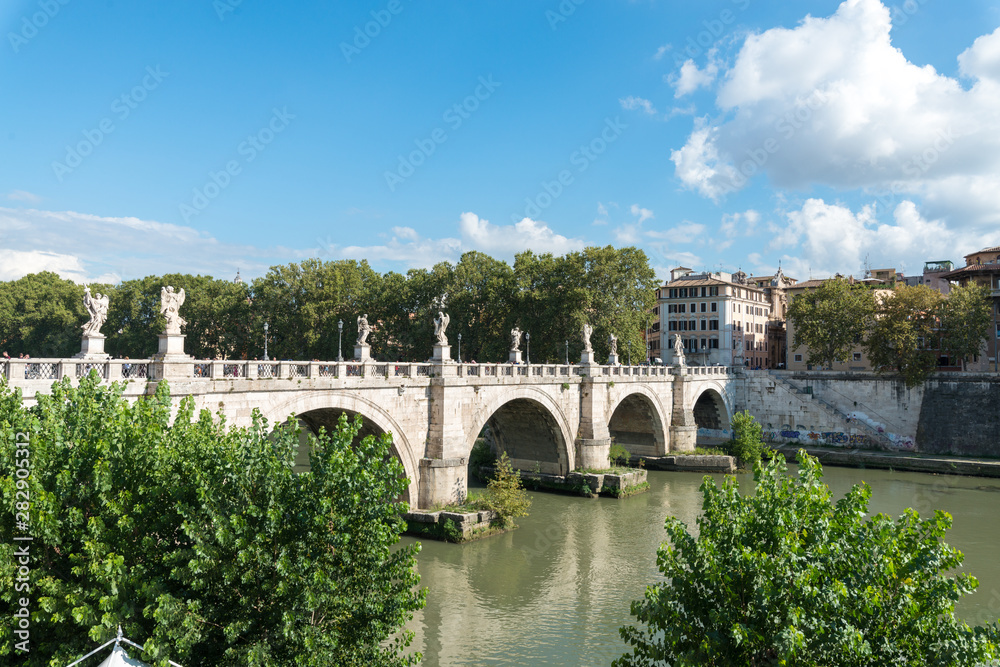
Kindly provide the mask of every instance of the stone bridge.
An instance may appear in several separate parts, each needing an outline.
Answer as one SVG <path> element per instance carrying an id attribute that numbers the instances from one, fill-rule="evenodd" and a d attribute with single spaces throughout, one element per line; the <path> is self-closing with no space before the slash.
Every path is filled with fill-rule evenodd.
<path id="1" fill-rule="evenodd" d="M 134 398 L 152 393 L 160 380 L 168 379 L 174 402 L 191 395 L 198 407 L 224 414 L 231 424 L 248 426 L 255 407 L 274 425 L 293 419 L 310 432 L 332 425 L 342 413 L 362 416 L 364 434 L 391 433 L 395 452 L 411 481 L 407 499 L 413 507 L 425 508 L 462 499 L 466 492 L 469 455 L 476 440 L 488 426 L 495 443 L 522 469 L 561 474 L 577 469 L 606 467 L 612 439 L 640 457 L 694 449 L 698 428 L 727 429 L 734 410 L 734 377 L 726 367 L 679 367 L 582 364 L 470 364 L 441 360 L 429 363 L 255 361 L 21 359 L 0 361 L 0 372 L 10 385 L 22 389 L 25 404 L 34 404 L 36 393 L 49 391 L 52 382 L 64 377 L 79 378 L 94 370 L 107 381 L 127 381 L 126 396 Z M 308 465 L 308 452 L 302 447 L 297 464 Z"/>

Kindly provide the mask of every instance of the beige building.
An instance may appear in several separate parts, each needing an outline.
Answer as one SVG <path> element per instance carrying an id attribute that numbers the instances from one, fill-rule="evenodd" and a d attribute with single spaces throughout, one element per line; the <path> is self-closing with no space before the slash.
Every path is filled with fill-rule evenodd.
<path id="1" fill-rule="evenodd" d="M 1000 246 L 983 249 L 965 256 L 966 266 L 960 269 L 943 274 L 943 278 L 964 285 L 975 283 L 983 285 L 989 289 L 992 300 L 992 313 L 993 321 L 984 356 L 965 366 L 969 370 L 998 370 L 998 347 L 1000 347 Z"/>
<path id="2" fill-rule="evenodd" d="M 787 364 L 787 347 L 786 320 L 788 302 L 787 297 L 787 290 L 797 283 L 796 279 L 785 276 L 779 266 L 777 273 L 770 276 L 761 276 L 748 278 L 750 283 L 764 290 L 769 303 L 770 315 L 766 328 L 768 357 L 763 368 L 785 368 Z"/>
<path id="3" fill-rule="evenodd" d="M 765 289 L 752 284 L 742 271 L 732 274 L 725 272 L 695 273 L 688 267 L 679 267 L 671 270 L 671 280 L 658 289 L 660 348 L 661 357 L 666 364 L 676 364 L 674 349 L 675 337 L 679 336 L 683 346 L 686 363 L 690 365 L 744 365 L 753 368 L 770 367 L 768 325 L 772 315 L 772 304 Z"/>
<path id="4" fill-rule="evenodd" d="M 788 351 L 787 366 L 789 370 L 801 371 L 808 370 L 820 370 L 807 362 L 810 354 L 806 345 L 794 346 L 795 325 L 790 319 L 786 324 L 786 336 Z M 872 367 L 863 349 L 859 340 L 851 352 L 847 363 L 835 362 L 830 369 L 837 371 L 871 371 Z M 812 289 L 818 288 L 826 282 L 835 278 L 813 279 L 795 284 L 786 290 L 788 303 L 792 302 L 796 297 Z M 875 278 L 869 278 L 862 282 L 875 284 L 882 281 Z M 859 282 L 852 275 L 846 279 L 852 284 Z M 895 280 L 895 270 L 889 269 L 892 273 Z"/>

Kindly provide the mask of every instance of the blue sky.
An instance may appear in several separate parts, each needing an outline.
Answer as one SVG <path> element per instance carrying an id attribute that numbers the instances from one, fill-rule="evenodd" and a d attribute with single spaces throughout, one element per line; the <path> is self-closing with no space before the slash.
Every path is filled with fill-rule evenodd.
<path id="1" fill-rule="evenodd" d="M 1000 240 L 1000 3 L 979 1 L 835 2 L 605 0 L 301 2 L 292 6 L 241 0 L 82 3 L 75 0 L 16 0 L 0 7 L 0 280 L 46 269 L 76 280 L 119 280 L 169 272 L 258 276 L 271 265 L 310 257 L 367 259 L 378 269 L 403 271 L 479 250 L 509 261 L 521 250 L 562 253 L 589 245 L 636 245 L 645 249 L 662 280 L 672 266 L 767 273 L 778 266 L 797 279 L 890 266 L 917 273 L 925 260 L 953 259 Z"/>

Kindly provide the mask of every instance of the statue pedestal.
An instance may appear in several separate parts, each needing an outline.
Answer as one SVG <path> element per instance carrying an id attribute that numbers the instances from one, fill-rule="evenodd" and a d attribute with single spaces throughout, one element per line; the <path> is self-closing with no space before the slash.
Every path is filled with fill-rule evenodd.
<path id="1" fill-rule="evenodd" d="M 518 364 L 522 363 L 521 350 L 511 350 L 509 353 L 509 363 L 514 364 Z"/>
<path id="2" fill-rule="evenodd" d="M 454 363 L 454 361 L 451 357 L 450 349 L 450 345 L 439 345 L 435 344 L 433 347 L 432 363 Z"/>
<path id="3" fill-rule="evenodd" d="M 192 357 L 184 353 L 184 344 L 185 336 L 181 334 L 171 334 L 163 333 L 158 336 L 159 340 L 158 353 L 152 356 L 151 379 L 160 380 L 168 379 L 190 380 L 193 374 Z"/>
<path id="4" fill-rule="evenodd" d="M 596 363 L 595 353 L 591 350 L 592 351 L 582 351 L 581 356 L 580 365 L 592 365 Z"/>
<path id="5" fill-rule="evenodd" d="M 611 365 L 615 366 L 620 364 L 620 362 L 617 354 L 609 354 L 607 365 Z"/>
<path id="6" fill-rule="evenodd" d="M 356 345 L 354 349 L 354 360 L 361 362 L 367 362 L 371 360 L 370 351 L 370 345 L 366 344 L 359 345 Z"/>
<path id="7" fill-rule="evenodd" d="M 89 335 L 84 335 L 82 339 L 81 351 L 72 358 L 79 359 L 107 360 L 111 357 L 104 352 L 104 345 L 106 337 L 101 334 L 93 334 Z"/>
<path id="8" fill-rule="evenodd" d="M 159 361 L 183 361 L 193 358 L 184 352 L 184 344 L 185 336 L 182 334 L 168 334 L 164 333 L 159 335 L 159 345 L 158 352 L 152 359 Z"/>

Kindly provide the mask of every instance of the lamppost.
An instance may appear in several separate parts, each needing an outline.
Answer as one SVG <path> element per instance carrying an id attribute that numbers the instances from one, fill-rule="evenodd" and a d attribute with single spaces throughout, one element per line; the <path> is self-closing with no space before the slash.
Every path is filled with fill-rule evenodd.
<path id="1" fill-rule="evenodd" d="M 462 334 L 458 333 L 457 337 L 458 343 L 458 362 L 462 364 L 461 349 Z"/>
<path id="2" fill-rule="evenodd" d="M 627 350 L 628 366 L 631 366 L 630 353 L 630 345 L 627 345 Z"/>
<path id="3" fill-rule="evenodd" d="M 343 362 L 342 351 L 342 339 L 343 321 L 338 319 L 338 353 L 337 362 Z"/>
<path id="4" fill-rule="evenodd" d="M 530 364 L 530 333 L 525 333 L 526 343 L 526 364 Z"/>
<path id="5" fill-rule="evenodd" d="M 567 366 L 569 365 L 568 348 L 568 340 L 566 340 L 565 343 L 566 357 L 565 357 Z"/>
<path id="6" fill-rule="evenodd" d="M 268 329 L 269 327 L 268 322 L 265 322 L 263 326 L 264 332 L 264 352 L 263 361 L 269 361 L 267 350 L 268 336 Z"/>

